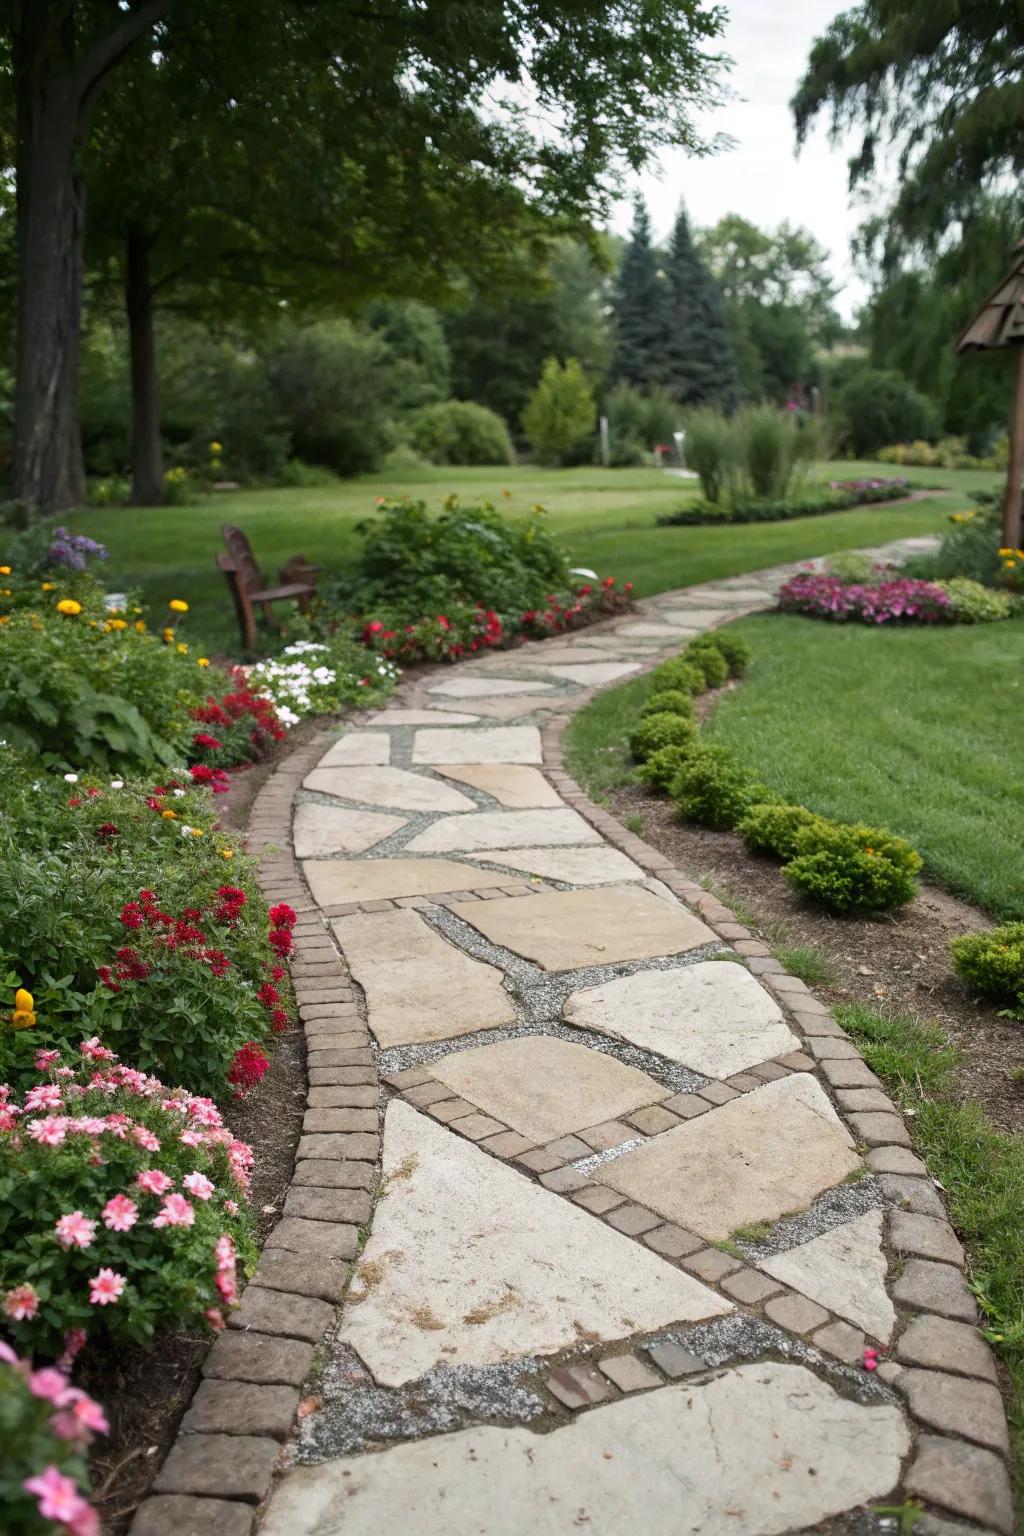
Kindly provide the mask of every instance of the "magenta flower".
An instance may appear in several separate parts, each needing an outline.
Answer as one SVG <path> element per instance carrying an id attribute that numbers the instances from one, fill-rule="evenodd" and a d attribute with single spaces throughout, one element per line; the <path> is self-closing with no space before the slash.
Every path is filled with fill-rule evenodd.
<path id="1" fill-rule="evenodd" d="M 132 1135 L 137 1144 L 147 1150 L 156 1152 L 160 1150 L 160 1142 L 156 1135 L 143 1126 L 133 1126 Z"/>
<path id="2" fill-rule="evenodd" d="M 110 1231 L 127 1232 L 138 1220 L 138 1208 L 135 1202 L 125 1195 L 120 1194 L 109 1199 L 103 1210 L 102 1216 L 104 1224 Z"/>
<path id="3" fill-rule="evenodd" d="M 113 1061 L 117 1059 L 114 1052 L 101 1045 L 98 1036 L 94 1036 L 81 1043 L 79 1048 L 81 1053 L 86 1059 L 100 1061 Z"/>
<path id="4" fill-rule="evenodd" d="M 84 1503 L 73 1480 L 63 1475 L 55 1465 L 51 1464 L 40 1474 L 23 1482 L 24 1490 L 37 1495 L 39 1515 L 44 1519 L 55 1521 L 66 1525 L 74 1518 L 80 1505 Z"/>
<path id="5" fill-rule="evenodd" d="M 62 1104 L 62 1091 L 56 1084 L 44 1084 L 31 1089 L 26 1096 L 24 1106 L 25 1110 L 34 1111 L 41 1109 L 59 1109 Z"/>
<path id="6" fill-rule="evenodd" d="M 48 1116 L 44 1118 L 28 1122 L 26 1129 L 29 1137 L 43 1145 L 54 1146 L 60 1146 L 66 1138 L 68 1121 L 66 1116 Z"/>
<path id="7" fill-rule="evenodd" d="M 185 1197 L 179 1194 L 172 1194 L 165 1197 L 160 1212 L 153 1219 L 151 1225 L 156 1228 L 184 1226 L 189 1227 L 194 1224 L 195 1216 L 194 1208 Z"/>
<path id="8" fill-rule="evenodd" d="M 90 1304 L 103 1306 L 118 1302 L 126 1286 L 126 1278 L 108 1267 L 103 1267 L 89 1280 L 90 1290 Z"/>
<path id="9" fill-rule="evenodd" d="M 45 1367 L 31 1373 L 29 1377 L 29 1388 L 32 1395 L 58 1404 L 68 1389 L 67 1377 L 60 1371 L 52 1367 Z"/>
<path id="10" fill-rule="evenodd" d="M 34 1066 L 39 1072 L 47 1071 L 52 1064 L 59 1059 L 60 1053 L 58 1050 L 51 1050 L 41 1049 L 36 1052 L 34 1059 Z"/>
<path id="11" fill-rule="evenodd" d="M 81 1211 L 76 1210 L 61 1217 L 55 1224 L 55 1230 L 59 1243 L 66 1249 L 73 1247 L 85 1249 L 92 1245 L 97 1225 L 97 1221 L 87 1219 Z"/>

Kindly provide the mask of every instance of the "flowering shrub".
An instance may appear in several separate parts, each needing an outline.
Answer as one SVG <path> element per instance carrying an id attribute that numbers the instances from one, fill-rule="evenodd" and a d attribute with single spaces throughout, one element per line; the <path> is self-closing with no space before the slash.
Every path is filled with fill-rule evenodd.
<path id="1" fill-rule="evenodd" d="M 1017 921 L 1005 923 L 990 931 L 959 936 L 950 943 L 950 951 L 957 974 L 979 992 L 1004 1005 L 1011 1017 L 1024 1019 L 1024 922 Z"/>
<path id="2" fill-rule="evenodd" d="M 948 594 L 937 583 L 905 576 L 900 576 L 873 584 L 845 584 L 837 577 L 815 571 L 807 571 L 799 574 L 784 585 L 779 594 L 779 609 L 819 618 L 875 624 L 910 621 L 923 623 L 947 621 L 955 617 Z"/>
<path id="3" fill-rule="evenodd" d="M 86 1449 L 95 1434 L 107 1434 L 110 1428 L 101 1407 L 84 1392 L 70 1385 L 66 1370 L 59 1365 L 35 1369 L 0 1340 L 0 1440 L 5 1448 L 0 1464 L 0 1506 L 3 1510 L 3 1528 L 8 1536 L 40 1536 L 58 1529 L 72 1536 L 100 1536 L 100 1521 L 82 1490 L 88 1488 Z"/>
<path id="4" fill-rule="evenodd" d="M 357 703 L 362 707 L 369 707 L 384 698 L 397 681 L 398 667 L 383 657 L 370 662 L 359 644 L 337 631 L 328 641 L 298 640 L 284 648 L 281 657 L 259 663 L 250 670 L 249 684 L 272 701 L 279 721 L 288 729 L 305 716 L 331 713 Z"/>
<path id="5" fill-rule="evenodd" d="M 208 693 L 204 702 L 194 704 L 189 712 L 193 727 L 189 755 L 205 766 L 225 767 L 259 759 L 266 754 L 275 743 L 284 739 L 286 728 L 270 698 L 251 687 L 242 668 L 233 668 L 228 672 L 229 688 L 219 696 Z"/>
<path id="6" fill-rule="evenodd" d="M 31 1348 L 57 1354 L 70 1329 L 148 1345 L 164 1329 L 223 1326 L 223 1310 L 237 1299 L 237 1260 L 247 1261 L 253 1253 L 246 1203 L 252 1159 L 251 1150 L 227 1131 L 214 1104 L 119 1063 L 113 1053 L 94 1040 L 83 1042 L 77 1063 L 52 1050 L 38 1053 L 38 1083 L 20 1101 L 0 1086 L 0 1203 L 8 1216 L 0 1260 L 0 1305 L 8 1332 Z"/>

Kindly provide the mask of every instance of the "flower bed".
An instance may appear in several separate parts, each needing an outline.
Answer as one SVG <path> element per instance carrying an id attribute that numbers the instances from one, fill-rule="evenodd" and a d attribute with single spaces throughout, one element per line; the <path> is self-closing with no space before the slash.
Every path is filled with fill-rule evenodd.
<path id="1" fill-rule="evenodd" d="M 868 580 L 849 581 L 834 572 L 808 569 L 790 580 L 779 591 L 779 607 L 783 611 L 840 622 L 850 621 L 876 625 L 889 623 L 986 622 L 1009 618 L 1015 609 L 1011 596 L 993 592 L 975 582 L 962 578 L 942 582 L 901 575 L 892 568 L 876 567 Z"/>
<path id="2" fill-rule="evenodd" d="M 885 502 L 905 498 L 911 490 L 908 480 L 895 478 L 832 481 L 826 486 L 818 486 L 777 499 L 736 496 L 728 501 L 691 500 L 676 510 L 658 517 L 657 523 L 664 526 L 688 526 L 727 523 L 740 524 L 763 521 L 777 521 L 846 510 L 855 506 Z"/>

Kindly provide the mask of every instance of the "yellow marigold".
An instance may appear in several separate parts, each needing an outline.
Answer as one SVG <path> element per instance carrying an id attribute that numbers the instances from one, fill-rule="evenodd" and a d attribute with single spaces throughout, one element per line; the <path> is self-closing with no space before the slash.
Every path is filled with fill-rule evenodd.
<path id="1" fill-rule="evenodd" d="M 0 565 L 0 575 L 10 575 L 12 570 L 11 566 L 7 565 Z"/>
<path id="2" fill-rule="evenodd" d="M 0 616 L 0 625 L 5 625 L 9 623 L 9 616 Z M 39 627 L 38 625 L 33 627 Z"/>
<path id="3" fill-rule="evenodd" d="M 165 627 L 162 632 L 162 637 L 165 643 L 170 643 L 174 637 L 174 632 L 173 628 Z"/>
<path id="4" fill-rule="evenodd" d="M 79 615 L 82 611 L 82 605 L 74 599 L 67 598 L 58 601 L 56 605 L 57 611 L 65 615 L 72 616 Z"/>
<path id="5" fill-rule="evenodd" d="M 197 659 L 197 665 L 202 668 L 210 666 L 209 658 L 202 656 Z"/>
<path id="6" fill-rule="evenodd" d="M 43 582 L 41 585 L 41 591 L 48 592 L 53 590 L 55 585 L 53 582 Z"/>
<path id="7" fill-rule="evenodd" d="M 12 595 L 11 589 L 0 589 L 0 596 L 7 597 Z"/>
<path id="8" fill-rule="evenodd" d="M 172 599 L 168 605 L 171 610 L 178 613 L 184 613 L 188 612 L 189 604 L 183 600 L 177 599 Z"/>
<path id="9" fill-rule="evenodd" d="M 204 833 L 203 829 L 195 828 L 191 828 L 190 830 L 192 837 L 202 837 Z"/>
<path id="10" fill-rule="evenodd" d="M 231 860 L 234 855 L 234 850 L 227 848 L 220 850 L 221 856 L 226 860 Z"/>
<path id="11" fill-rule="evenodd" d="M 134 622 L 134 629 L 141 634 L 145 633 L 147 628 L 145 621 L 139 619 Z"/>
<path id="12" fill-rule="evenodd" d="M 176 647 L 177 653 L 183 655 L 187 654 L 189 649 L 187 643 L 179 643 Z"/>
<path id="13" fill-rule="evenodd" d="M 217 441 L 211 441 L 209 445 L 209 450 L 212 455 L 219 455 L 222 451 L 222 444 Z"/>
<path id="14" fill-rule="evenodd" d="M 177 813 L 170 809 L 166 809 L 161 813 L 163 819 L 172 820 L 177 819 Z"/>
<path id="15" fill-rule="evenodd" d="M 127 629 L 127 621 L 120 618 L 110 618 L 104 627 L 109 631 L 121 631 Z"/>

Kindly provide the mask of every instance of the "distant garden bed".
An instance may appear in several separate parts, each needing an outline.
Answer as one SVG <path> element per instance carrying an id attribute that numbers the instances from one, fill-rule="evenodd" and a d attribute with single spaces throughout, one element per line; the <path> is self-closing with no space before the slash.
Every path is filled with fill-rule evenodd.
<path id="1" fill-rule="evenodd" d="M 903 478 L 836 481 L 795 491 L 782 497 L 737 496 L 727 500 L 712 501 L 705 498 L 689 501 L 679 508 L 658 518 L 658 524 L 665 526 L 686 526 L 734 523 L 773 522 L 848 510 L 852 507 L 903 499 L 912 493 L 909 482 Z"/>

